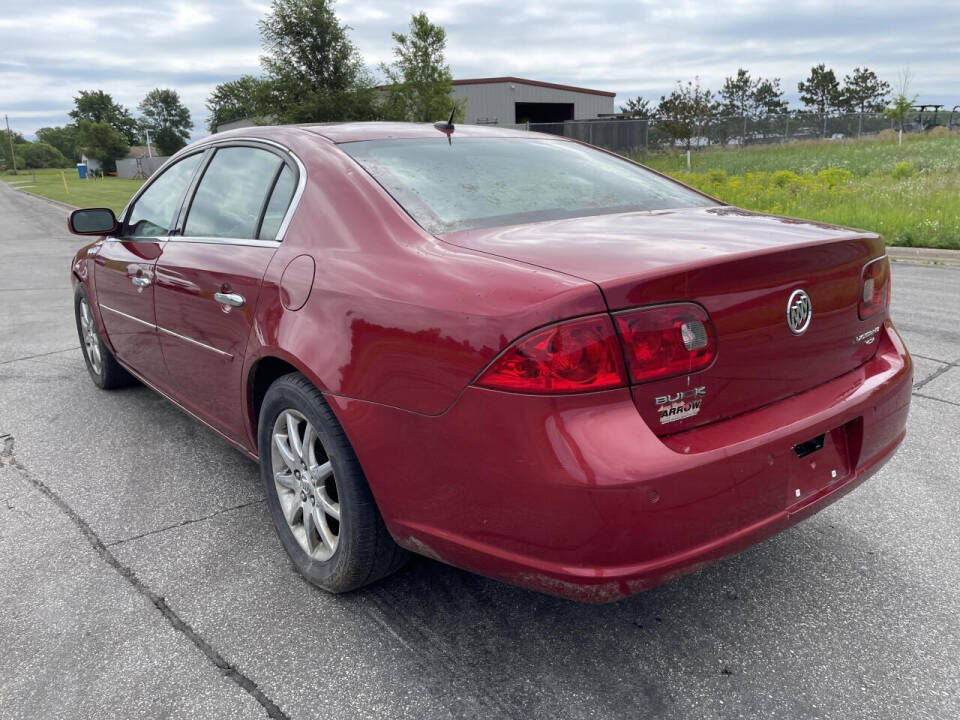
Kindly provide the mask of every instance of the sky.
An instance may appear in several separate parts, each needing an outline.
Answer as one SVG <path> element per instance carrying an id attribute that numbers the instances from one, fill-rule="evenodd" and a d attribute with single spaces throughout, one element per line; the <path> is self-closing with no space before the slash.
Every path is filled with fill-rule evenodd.
<path id="1" fill-rule="evenodd" d="M 617 92 L 616 105 L 637 94 L 656 100 L 679 81 L 699 76 L 703 84 L 717 91 L 725 78 L 744 66 L 756 76 L 779 77 L 792 105 L 796 103 L 796 86 L 814 64 L 827 63 L 841 77 L 857 66 L 868 66 L 894 86 L 904 68 L 912 72 L 911 92 L 925 102 L 960 105 L 960 0 L 831 0 L 656 0 L 548 0 L 428 0 L 416 1 L 341 0 L 336 6 L 365 62 L 378 78 L 377 66 L 392 57 L 391 31 L 405 32 L 411 15 L 421 10 L 448 31 L 447 60 L 455 78 L 510 75 Z M 73 2 L 46 0 L 4 0 L 0 20 L 0 112 L 9 115 L 12 128 L 30 137 L 38 127 L 65 124 L 76 93 L 82 89 L 103 89 L 131 110 L 154 87 L 175 88 L 193 115 L 195 139 L 207 133 L 205 99 L 216 84 L 259 71 L 260 40 L 256 22 L 270 9 L 267 0 L 104 0 Z"/>

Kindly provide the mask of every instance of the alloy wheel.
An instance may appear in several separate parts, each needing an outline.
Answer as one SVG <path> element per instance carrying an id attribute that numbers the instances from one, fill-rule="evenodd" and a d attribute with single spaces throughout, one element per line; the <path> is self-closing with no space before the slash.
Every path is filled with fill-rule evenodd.
<path id="1" fill-rule="evenodd" d="M 81 330 L 87 359 L 90 364 L 91 368 L 96 375 L 100 375 L 102 368 L 102 360 L 99 339 L 88 301 L 84 296 L 80 301 L 80 318 Z"/>
<path id="2" fill-rule="evenodd" d="M 292 533 L 308 556 L 319 561 L 329 560 L 337 549 L 340 536 L 340 503 L 333 468 L 316 431 L 304 415 L 292 408 L 281 412 L 275 421 L 272 436 L 272 469 L 279 501 L 284 517 Z"/>

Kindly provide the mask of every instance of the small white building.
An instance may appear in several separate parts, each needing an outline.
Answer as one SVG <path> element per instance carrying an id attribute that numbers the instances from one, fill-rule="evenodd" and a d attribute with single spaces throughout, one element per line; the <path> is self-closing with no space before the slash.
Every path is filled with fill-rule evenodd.
<path id="1" fill-rule="evenodd" d="M 459 100 L 466 99 L 465 122 L 469 124 L 501 124 L 546 123 L 593 119 L 614 112 L 614 92 L 558 84 L 514 77 L 492 77 L 453 80 L 453 97 Z"/>
<path id="2" fill-rule="evenodd" d="M 100 161 L 94 158 L 90 158 L 83 153 L 81 155 L 81 160 L 80 164 L 87 165 L 87 172 L 90 173 L 101 170 L 102 166 Z"/>

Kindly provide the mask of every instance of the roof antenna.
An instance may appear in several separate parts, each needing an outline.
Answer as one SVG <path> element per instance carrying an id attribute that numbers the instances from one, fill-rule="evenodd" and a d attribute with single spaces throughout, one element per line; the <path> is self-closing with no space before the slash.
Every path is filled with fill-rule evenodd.
<path id="1" fill-rule="evenodd" d="M 455 129 L 453 122 L 456 106 L 454 105 L 446 122 L 442 122 L 442 121 L 434 123 L 434 127 L 446 135 L 448 140 L 448 144 L 452 145 L 452 135 Z"/>

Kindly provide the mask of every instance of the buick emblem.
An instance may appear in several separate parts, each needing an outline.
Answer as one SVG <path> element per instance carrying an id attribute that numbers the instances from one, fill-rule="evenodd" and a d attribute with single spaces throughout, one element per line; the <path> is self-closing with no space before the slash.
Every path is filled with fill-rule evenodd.
<path id="1" fill-rule="evenodd" d="M 787 305 L 786 311 L 787 323 L 792 333 L 796 335 L 799 335 L 805 332 L 809 325 L 812 317 L 812 306 L 811 301 L 806 292 L 801 289 L 796 289 L 790 296 Z"/>

